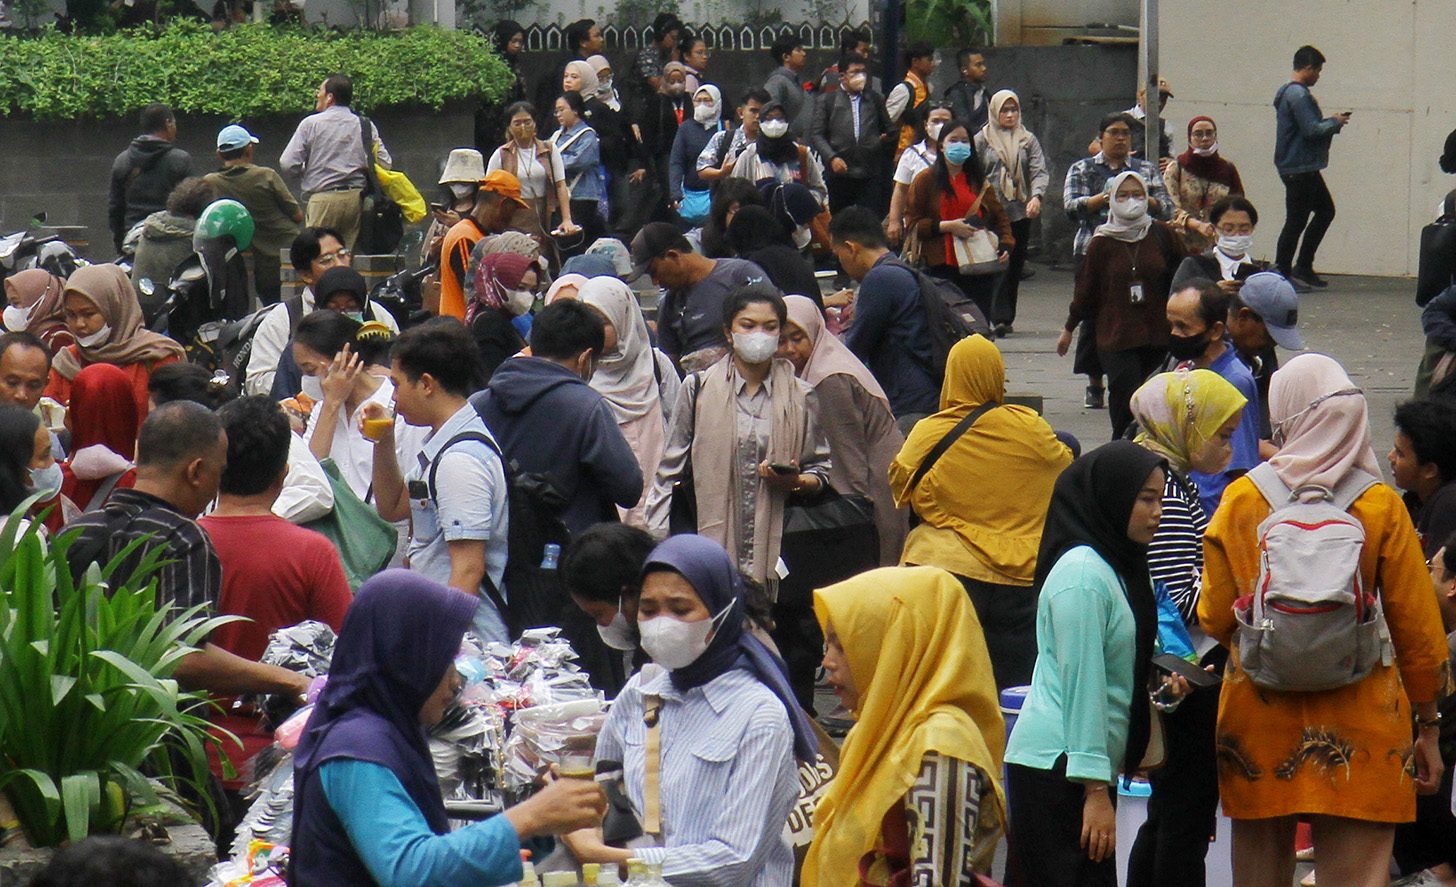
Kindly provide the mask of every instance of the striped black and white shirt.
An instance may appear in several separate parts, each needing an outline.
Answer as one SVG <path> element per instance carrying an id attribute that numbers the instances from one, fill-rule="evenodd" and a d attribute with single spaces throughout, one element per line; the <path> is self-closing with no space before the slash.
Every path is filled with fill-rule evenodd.
<path id="1" fill-rule="evenodd" d="M 1163 583 L 1170 598 L 1174 602 L 1187 625 L 1198 626 L 1197 603 L 1200 592 L 1203 561 L 1203 537 L 1208 525 L 1208 519 L 1200 503 L 1198 492 L 1191 482 L 1170 471 L 1166 475 L 1161 520 L 1148 552 L 1150 570 L 1153 581 Z"/>
<path id="2" fill-rule="evenodd" d="M 103 508 L 86 514 L 66 526 L 62 532 L 81 531 L 66 553 L 73 575 L 78 576 L 92 563 L 105 565 L 138 538 L 151 537 L 130 553 L 113 575 L 114 582 L 125 582 L 147 553 L 160 547 L 163 564 L 155 573 L 159 606 L 187 608 L 203 604 L 205 617 L 216 614 L 222 586 L 222 567 L 213 545 L 202 528 L 164 499 L 133 489 L 117 489 Z"/>

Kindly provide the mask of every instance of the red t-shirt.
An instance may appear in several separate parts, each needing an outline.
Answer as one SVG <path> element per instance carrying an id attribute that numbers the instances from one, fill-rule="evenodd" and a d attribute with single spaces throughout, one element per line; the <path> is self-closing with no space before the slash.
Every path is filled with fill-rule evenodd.
<path id="1" fill-rule="evenodd" d="M 271 632 L 310 619 L 325 623 L 338 632 L 352 597 L 338 552 L 328 538 L 273 515 L 225 517 L 209 516 L 198 520 L 211 539 L 223 568 L 223 585 L 218 608 L 219 615 L 241 615 L 253 620 L 223 625 L 212 634 L 211 641 L 231 653 L 255 662 L 264 654 Z"/>
<path id="2" fill-rule="evenodd" d="M 223 568 L 223 586 L 218 607 L 218 615 L 242 615 L 253 621 L 226 624 L 213 632 L 209 641 L 231 653 L 255 662 L 264 654 L 271 632 L 310 619 L 320 621 L 339 631 L 352 597 L 337 549 L 325 536 L 272 515 L 261 516 L 205 517 L 199 520 L 214 545 Z M 272 742 L 272 735 L 262 731 L 258 715 L 233 709 L 231 699 L 221 699 L 222 711 L 211 716 L 217 738 L 224 729 L 243 740 L 243 749 L 224 739 L 224 751 L 238 768 Z M 223 776 L 215 745 L 208 744 L 208 757 L 214 773 Z M 238 789 L 247 782 L 246 778 L 224 779 L 225 788 Z"/>

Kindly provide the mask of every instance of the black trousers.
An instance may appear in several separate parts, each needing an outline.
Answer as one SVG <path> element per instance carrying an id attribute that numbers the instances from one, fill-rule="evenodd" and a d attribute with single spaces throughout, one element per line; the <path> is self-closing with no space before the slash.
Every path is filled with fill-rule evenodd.
<path id="1" fill-rule="evenodd" d="M 880 215 L 885 215 L 886 208 L 879 179 L 874 176 L 859 178 L 834 174 L 826 170 L 825 177 L 831 214 L 836 214 L 849 206 L 856 205 L 864 207 Z"/>
<path id="2" fill-rule="evenodd" d="M 1036 629 L 1037 598 L 1032 588 L 989 583 L 957 575 L 971 600 L 981 623 L 998 691 L 1008 687 L 1029 685 L 1037 656 Z"/>
<path id="3" fill-rule="evenodd" d="M 801 708 L 812 716 L 817 715 L 815 704 L 815 680 L 818 669 L 824 657 L 824 637 L 811 603 L 780 602 L 774 603 L 772 610 L 775 627 L 771 635 L 787 667 L 790 685 Z"/>
<path id="4" fill-rule="evenodd" d="M 1150 375 L 1157 370 L 1167 356 L 1164 348 L 1153 346 L 1142 346 L 1117 352 L 1098 348 L 1099 361 L 1107 376 L 1107 404 L 1113 440 L 1120 439 L 1133 420 L 1130 401 L 1132 395 Z"/>
<path id="5" fill-rule="evenodd" d="M 1010 822 L 1010 860 L 1007 870 L 1007 887 L 1117 887 L 1116 854 L 1094 864 L 1080 844 L 1085 794 L 1082 784 L 1067 780 L 1065 754 L 1049 772 L 1008 762 L 1006 782 Z M 1109 788 L 1111 798 L 1116 804 L 1116 792 Z"/>
<path id="6" fill-rule="evenodd" d="M 1414 822 L 1397 824 L 1394 842 L 1394 857 L 1402 875 L 1409 875 L 1442 863 L 1456 866 L 1456 818 L 1453 814 L 1450 803 L 1453 789 L 1453 774 L 1456 770 L 1456 755 L 1450 754 L 1448 743 L 1442 757 L 1446 768 L 1438 792 L 1433 795 L 1418 795 L 1416 801 L 1416 818 Z"/>
<path id="7" fill-rule="evenodd" d="M 1279 270 L 1287 272 L 1292 268 L 1312 269 L 1316 253 L 1335 216 L 1335 205 L 1320 171 L 1280 176 L 1285 188 L 1286 219 L 1277 242 L 1276 263 Z M 1299 246 L 1298 257 L 1295 262 L 1296 246 Z M 1300 245 L 1301 233 L 1304 240 Z"/>
<path id="8" fill-rule="evenodd" d="M 988 318 L 993 326 L 1001 324 L 1011 325 L 1015 320 L 1021 275 L 1025 264 L 1032 223 L 1031 219 L 1024 218 L 1010 223 L 1015 243 L 1010 255 L 1006 271 L 1002 275 L 994 297 L 992 311 Z"/>
<path id="9" fill-rule="evenodd" d="M 1205 857 L 1216 828 L 1216 815 L 1219 796 L 1215 739 L 1220 687 L 1197 688 L 1174 712 L 1163 715 L 1167 756 L 1164 766 L 1149 772 L 1148 779 L 1153 791 L 1147 806 L 1147 818 L 1137 834 L 1130 852 L 1127 887 L 1160 887 L 1174 883 L 1180 887 L 1204 887 L 1206 880 Z M 1201 664 L 1214 664 L 1219 672 L 1227 660 L 1227 649 L 1217 646 Z"/>

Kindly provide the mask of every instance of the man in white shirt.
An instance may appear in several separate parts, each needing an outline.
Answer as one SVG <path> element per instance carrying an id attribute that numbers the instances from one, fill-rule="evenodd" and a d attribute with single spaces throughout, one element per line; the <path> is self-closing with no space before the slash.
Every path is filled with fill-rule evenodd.
<path id="1" fill-rule="evenodd" d="M 468 401 L 478 362 L 477 348 L 468 330 L 455 318 L 435 318 L 400 335 L 391 352 L 395 408 L 408 424 L 428 427 L 431 432 L 415 464 L 404 466 L 398 464 L 392 423 L 387 424 L 374 445 L 374 498 L 381 517 L 392 522 L 412 518 L 407 564 L 429 578 L 480 598 L 473 628 L 483 640 L 510 643 L 503 612 L 507 590 L 503 586 L 508 550 L 508 494 L 503 462 L 479 413 Z M 386 415 L 382 405 L 370 404 L 363 413 L 365 421 Z"/>
<path id="2" fill-rule="evenodd" d="M 290 248 L 290 261 L 305 288 L 301 294 L 276 304 L 260 322 L 252 340 L 253 347 L 245 370 L 244 393 L 251 395 L 271 394 L 277 370 L 299 321 L 317 308 L 313 287 L 319 277 L 330 268 L 350 265 L 351 255 L 338 231 L 330 228 L 309 227 L 302 230 Z M 398 323 L 384 306 L 371 301 L 369 307 L 371 318 L 384 324 L 396 334 L 399 330 Z"/>

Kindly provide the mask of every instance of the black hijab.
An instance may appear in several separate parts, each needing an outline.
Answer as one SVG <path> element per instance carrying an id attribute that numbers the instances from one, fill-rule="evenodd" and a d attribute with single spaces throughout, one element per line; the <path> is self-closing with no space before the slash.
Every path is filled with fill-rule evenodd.
<path id="1" fill-rule="evenodd" d="M 524 34 L 524 28 L 514 20 L 503 20 L 495 25 L 491 30 L 491 36 L 494 47 L 501 59 L 507 63 L 512 70 L 518 70 L 520 66 L 520 58 L 518 54 L 514 55 L 508 52 L 507 48 L 512 38 L 519 33 Z"/>
<path id="2" fill-rule="evenodd" d="M 1129 729 L 1123 769 L 1129 776 L 1136 770 L 1147 747 L 1150 729 L 1149 705 L 1145 699 L 1157 630 L 1157 606 L 1148 565 L 1148 546 L 1130 540 L 1126 532 L 1138 494 L 1153 470 L 1167 465 L 1158 455 L 1128 440 L 1111 442 L 1075 460 L 1056 480 L 1040 545 L 1034 583 L 1038 596 L 1050 572 L 1061 556 L 1074 547 L 1089 546 L 1124 580 L 1126 598 L 1134 616 L 1136 631 L 1133 692 L 1129 715 Z"/>

